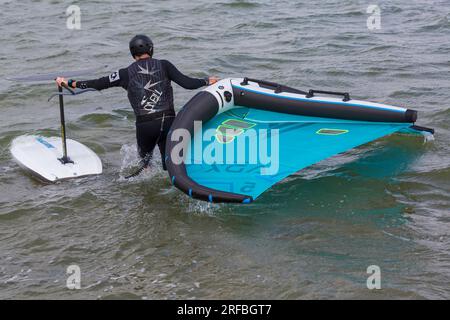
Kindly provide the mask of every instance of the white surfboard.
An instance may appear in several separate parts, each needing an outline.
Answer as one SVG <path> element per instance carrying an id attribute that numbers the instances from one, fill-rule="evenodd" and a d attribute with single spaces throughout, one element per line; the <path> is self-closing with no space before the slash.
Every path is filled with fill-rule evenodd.
<path id="1" fill-rule="evenodd" d="M 11 145 L 11 153 L 20 166 L 29 171 L 34 175 L 47 182 L 54 182 L 65 179 L 74 178 L 91 175 L 97 175 L 102 173 L 102 164 L 100 159 L 92 150 L 80 143 L 71 139 L 67 139 L 67 147 L 69 158 L 74 162 L 64 164 L 59 160 L 63 155 L 62 142 L 60 137 L 46 137 L 31 135 L 26 135 L 15 138 Z"/>

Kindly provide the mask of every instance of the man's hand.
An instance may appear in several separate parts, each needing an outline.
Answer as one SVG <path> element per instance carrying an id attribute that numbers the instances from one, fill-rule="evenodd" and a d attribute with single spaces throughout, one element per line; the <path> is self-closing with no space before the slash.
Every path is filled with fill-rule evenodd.
<path id="1" fill-rule="evenodd" d="M 58 86 L 60 87 L 67 86 L 67 82 L 65 78 L 63 77 L 57 77 L 55 80 Z"/>
<path id="2" fill-rule="evenodd" d="M 214 84 L 220 80 L 221 79 L 215 76 L 212 76 L 208 78 L 209 83 L 207 84 L 211 85 Z"/>
<path id="3" fill-rule="evenodd" d="M 76 82 L 72 80 L 67 81 L 64 77 L 57 77 L 55 80 L 58 86 L 63 87 L 67 87 L 75 88 L 76 84 Z"/>

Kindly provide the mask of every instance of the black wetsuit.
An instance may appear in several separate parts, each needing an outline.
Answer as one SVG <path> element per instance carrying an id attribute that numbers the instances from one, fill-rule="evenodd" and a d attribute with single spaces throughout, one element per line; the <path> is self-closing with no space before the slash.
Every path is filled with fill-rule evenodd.
<path id="1" fill-rule="evenodd" d="M 121 87 L 128 91 L 128 98 L 136 116 L 136 131 L 137 141 L 140 157 L 148 159 L 150 158 L 156 145 L 158 145 L 161 153 L 163 167 L 165 170 L 165 144 L 167 135 L 175 115 L 173 100 L 173 90 L 170 82 L 173 81 L 185 89 L 196 89 L 208 84 L 208 79 L 201 79 L 191 78 L 182 74 L 173 64 L 166 60 L 160 60 L 149 58 L 135 62 L 128 67 L 117 71 L 108 76 L 93 80 L 81 81 L 76 81 L 76 86 L 81 89 L 90 88 L 101 90 L 112 87 Z"/>

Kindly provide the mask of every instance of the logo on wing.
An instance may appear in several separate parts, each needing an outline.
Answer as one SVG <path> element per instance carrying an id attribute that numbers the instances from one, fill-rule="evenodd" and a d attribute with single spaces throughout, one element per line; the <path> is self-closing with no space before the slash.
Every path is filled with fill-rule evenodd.
<path id="1" fill-rule="evenodd" d="M 218 142 L 224 144 L 234 141 L 235 137 L 239 136 L 249 129 L 255 126 L 256 124 L 242 120 L 232 119 L 227 119 L 220 124 L 217 128 L 215 137 Z"/>

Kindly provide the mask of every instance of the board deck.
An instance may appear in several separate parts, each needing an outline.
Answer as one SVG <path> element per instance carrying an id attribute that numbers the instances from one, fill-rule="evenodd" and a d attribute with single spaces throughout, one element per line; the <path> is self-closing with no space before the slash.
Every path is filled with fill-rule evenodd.
<path id="1" fill-rule="evenodd" d="M 90 149 L 84 145 L 71 139 L 67 139 L 67 144 L 68 156 L 74 163 L 63 164 L 59 159 L 63 155 L 61 138 L 57 137 L 46 137 L 31 135 L 25 135 L 15 138 L 11 145 L 11 154 L 21 167 L 29 171 L 35 176 L 47 182 L 54 182 L 65 179 L 76 178 L 91 175 L 97 175 L 102 173 L 102 164 L 100 158 Z"/>

